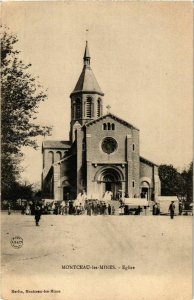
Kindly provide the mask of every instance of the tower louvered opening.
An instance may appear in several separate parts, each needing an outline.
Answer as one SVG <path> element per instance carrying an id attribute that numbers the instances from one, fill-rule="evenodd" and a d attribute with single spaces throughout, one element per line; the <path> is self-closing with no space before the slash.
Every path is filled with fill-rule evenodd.
<path id="1" fill-rule="evenodd" d="M 86 105 L 86 116 L 87 118 L 91 118 L 92 116 L 92 98 L 87 98 Z"/>
<path id="2" fill-rule="evenodd" d="M 101 115 L 101 99 L 98 99 L 97 104 L 97 117 L 100 117 Z"/>
<path id="3" fill-rule="evenodd" d="M 76 104 L 76 119 L 80 119 L 81 117 L 81 100 L 79 99 L 77 99 Z"/>

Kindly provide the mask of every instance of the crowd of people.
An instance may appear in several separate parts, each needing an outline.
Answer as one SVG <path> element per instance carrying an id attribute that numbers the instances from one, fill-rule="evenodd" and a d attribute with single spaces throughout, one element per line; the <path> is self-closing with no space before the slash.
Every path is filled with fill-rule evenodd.
<path id="1" fill-rule="evenodd" d="M 73 201 L 69 201 L 62 210 L 61 214 L 78 215 L 83 215 L 85 214 L 90 216 L 93 215 L 114 215 L 115 213 L 115 208 L 109 204 L 106 203 L 102 201 L 94 200 L 85 200 L 85 203 L 75 203 L 74 205 Z"/>
<path id="2" fill-rule="evenodd" d="M 42 204 L 41 207 L 43 214 L 65 215 L 90 215 L 88 216 L 95 215 L 114 215 L 115 213 L 115 208 L 114 206 L 109 204 L 102 201 L 94 200 L 87 200 L 83 203 L 81 202 L 79 203 L 75 201 L 71 200 L 65 202 L 63 201 L 59 201 L 48 203 Z M 33 212 L 30 214 L 34 214 Z"/>
<path id="3" fill-rule="evenodd" d="M 101 200 L 88 199 L 85 191 L 80 192 L 75 200 L 57 201 L 51 200 L 47 200 L 35 202 L 31 201 L 21 205 L 21 214 L 30 215 L 35 215 L 35 222 L 36 226 L 39 226 L 39 222 L 42 214 L 68 215 L 86 215 L 90 216 L 105 215 L 128 215 L 132 214 L 135 215 L 139 215 L 145 210 L 150 207 L 144 207 L 138 206 L 134 208 L 131 208 L 123 202 L 120 197 L 119 204 L 113 205 L 112 196 L 112 192 L 110 191 L 105 192 Z M 151 210 L 153 215 L 160 215 L 160 205 L 156 201 L 152 201 L 153 205 Z M 169 207 L 169 214 L 172 220 L 175 214 L 175 204 L 173 200 Z M 183 212 L 183 203 L 179 201 L 178 211 L 181 216 Z M 11 214 L 11 207 L 9 204 L 8 209 L 8 215 Z M 146 195 L 142 193 L 141 198 L 147 197 Z"/>

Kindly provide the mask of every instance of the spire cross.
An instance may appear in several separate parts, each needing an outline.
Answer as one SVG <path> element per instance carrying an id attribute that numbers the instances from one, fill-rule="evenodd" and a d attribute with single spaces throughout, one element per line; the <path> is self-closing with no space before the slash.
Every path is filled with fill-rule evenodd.
<path id="1" fill-rule="evenodd" d="M 106 106 L 107 110 L 108 115 L 110 112 L 111 106 L 109 105 Z"/>

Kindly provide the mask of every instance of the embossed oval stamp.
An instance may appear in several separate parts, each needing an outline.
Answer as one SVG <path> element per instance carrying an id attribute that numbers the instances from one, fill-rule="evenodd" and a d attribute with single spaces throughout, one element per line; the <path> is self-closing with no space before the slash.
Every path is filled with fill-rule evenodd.
<path id="1" fill-rule="evenodd" d="M 15 236 L 14 238 L 13 236 L 10 242 L 12 247 L 16 249 L 18 249 L 22 247 L 23 245 L 23 239 L 19 236 Z"/>

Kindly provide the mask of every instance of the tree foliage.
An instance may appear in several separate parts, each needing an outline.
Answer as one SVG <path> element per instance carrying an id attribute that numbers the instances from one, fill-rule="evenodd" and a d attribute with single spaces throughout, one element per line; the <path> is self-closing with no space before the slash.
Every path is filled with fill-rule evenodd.
<path id="1" fill-rule="evenodd" d="M 168 196 L 176 196 L 187 199 L 187 201 L 192 201 L 192 192 L 193 164 L 190 164 L 190 166 L 188 170 L 184 170 L 182 173 L 178 172 L 176 168 L 175 168 L 171 165 L 165 165 L 165 164 L 159 166 L 159 175 L 161 182 L 161 195 Z"/>
<path id="2" fill-rule="evenodd" d="M 187 201 L 192 202 L 193 200 L 193 163 L 194 162 L 190 163 L 189 168 L 184 170 L 181 174 L 181 175 L 184 179 L 185 183 L 185 193 Z"/>
<path id="3" fill-rule="evenodd" d="M 3 198 L 8 196 L 21 171 L 20 162 L 23 155 L 21 149 L 24 146 L 29 146 L 36 149 L 37 147 L 36 137 L 40 135 L 46 135 L 49 131 L 50 127 L 42 127 L 34 123 L 35 122 L 37 111 L 39 104 L 47 98 L 47 95 L 38 82 L 36 77 L 32 76 L 29 71 L 30 71 L 31 64 L 24 64 L 20 57 L 20 52 L 14 48 L 18 41 L 17 37 L 9 32 L 7 28 L 3 27 L 1 35 L 1 92 L 2 100 L 1 104 L 2 118 L 1 122 L 2 134 L 1 152 L 2 154 L 2 188 Z"/>

